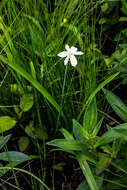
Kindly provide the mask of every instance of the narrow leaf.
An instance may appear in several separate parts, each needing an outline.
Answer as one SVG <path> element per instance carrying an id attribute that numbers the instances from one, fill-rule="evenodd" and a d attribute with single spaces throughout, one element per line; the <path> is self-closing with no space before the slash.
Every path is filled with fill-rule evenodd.
<path id="1" fill-rule="evenodd" d="M 90 134 L 92 133 L 97 123 L 97 110 L 96 99 L 94 98 L 88 106 L 85 112 L 83 122 L 83 126 L 86 131 Z"/>
<path id="2" fill-rule="evenodd" d="M 103 89 L 103 91 L 108 101 L 112 108 L 116 113 L 123 121 L 127 122 L 127 108 L 124 103 L 120 100 L 120 98 L 113 93 L 105 89 Z"/>
<path id="3" fill-rule="evenodd" d="M 97 186 L 96 182 L 89 166 L 87 162 L 82 154 L 78 154 L 80 155 L 76 155 L 76 157 L 82 170 L 85 177 L 88 183 L 91 190 L 99 190 L 99 188 Z"/>
<path id="4" fill-rule="evenodd" d="M 125 124 L 121 124 L 115 127 L 114 127 L 107 132 L 103 135 L 100 137 L 99 138 L 95 145 L 95 147 L 96 147 L 100 146 L 105 145 L 119 138 L 122 138 L 127 141 L 127 123 L 123 123 Z"/>
<path id="5" fill-rule="evenodd" d="M 47 143 L 49 145 L 55 146 L 61 148 L 66 151 L 66 150 L 81 151 L 81 149 L 84 145 L 80 142 L 72 139 L 56 139 L 54 140 L 53 140 Z"/>

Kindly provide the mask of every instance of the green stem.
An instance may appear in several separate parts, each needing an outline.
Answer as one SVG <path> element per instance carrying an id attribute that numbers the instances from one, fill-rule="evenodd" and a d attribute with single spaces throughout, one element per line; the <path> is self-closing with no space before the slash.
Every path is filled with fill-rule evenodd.
<path id="1" fill-rule="evenodd" d="M 59 112 L 57 121 L 56 126 L 56 133 L 58 131 L 58 127 L 61 113 L 62 113 L 63 104 L 64 100 L 64 97 L 65 85 L 66 80 L 67 72 L 68 65 L 66 65 L 65 73 L 64 74 L 64 78 L 62 90 L 62 97 L 60 107 L 60 111 Z"/>

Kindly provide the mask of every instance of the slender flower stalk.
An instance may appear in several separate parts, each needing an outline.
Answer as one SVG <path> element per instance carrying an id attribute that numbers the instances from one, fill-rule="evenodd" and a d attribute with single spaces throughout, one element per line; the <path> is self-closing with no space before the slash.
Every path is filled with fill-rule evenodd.
<path id="1" fill-rule="evenodd" d="M 63 107 L 64 97 L 65 85 L 67 73 L 67 67 L 68 69 L 67 65 L 66 67 L 64 75 L 64 78 L 62 90 L 62 95 L 60 107 L 60 111 L 59 112 L 57 121 L 56 126 L 56 133 L 58 131 L 58 127 L 61 113 Z"/>
<path id="2" fill-rule="evenodd" d="M 77 60 L 75 56 L 76 55 L 83 55 L 83 52 L 79 51 L 77 51 L 77 48 L 73 46 L 71 47 L 68 46 L 70 45 L 65 45 L 65 49 L 68 51 L 65 51 L 61 52 L 57 55 L 62 58 L 66 57 L 64 61 L 64 64 L 66 67 L 64 75 L 64 78 L 62 91 L 62 95 L 60 107 L 60 111 L 59 112 L 57 121 L 56 126 L 56 132 L 58 131 L 58 127 L 61 113 L 63 107 L 64 97 L 65 85 L 67 73 L 67 67 L 68 69 L 67 65 L 68 66 L 67 64 L 69 61 L 70 60 L 72 66 L 75 67 L 77 64 Z"/>

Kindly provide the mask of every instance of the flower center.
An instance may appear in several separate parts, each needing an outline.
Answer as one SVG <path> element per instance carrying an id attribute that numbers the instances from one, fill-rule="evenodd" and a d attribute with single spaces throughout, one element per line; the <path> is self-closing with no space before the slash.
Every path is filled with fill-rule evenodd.
<path id="1" fill-rule="evenodd" d="M 69 56 L 73 55 L 70 51 L 68 54 Z"/>

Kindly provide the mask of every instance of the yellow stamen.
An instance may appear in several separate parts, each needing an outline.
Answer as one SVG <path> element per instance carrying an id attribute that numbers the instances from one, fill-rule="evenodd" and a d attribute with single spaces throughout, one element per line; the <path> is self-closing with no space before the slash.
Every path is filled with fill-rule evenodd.
<path id="1" fill-rule="evenodd" d="M 71 51 L 70 53 L 69 51 L 68 55 L 72 55 Z"/>

